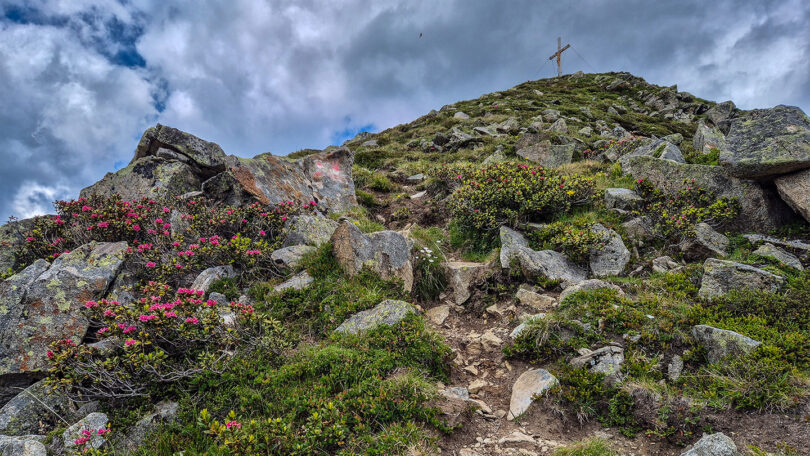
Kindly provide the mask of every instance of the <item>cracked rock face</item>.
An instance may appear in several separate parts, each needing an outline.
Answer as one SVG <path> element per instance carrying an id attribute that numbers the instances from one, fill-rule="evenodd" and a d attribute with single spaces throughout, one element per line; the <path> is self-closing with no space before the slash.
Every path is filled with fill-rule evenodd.
<path id="1" fill-rule="evenodd" d="M 4 289 L 2 299 L 12 297 L 0 318 L 0 376 L 40 371 L 47 366 L 46 353 L 51 342 L 68 338 L 79 342 L 88 328 L 88 322 L 81 312 L 81 307 L 86 301 L 99 299 L 105 293 L 121 267 L 127 247 L 127 242 L 112 243 L 94 243 L 86 244 L 56 259 L 47 270 L 43 270 L 44 265 L 39 261 L 4 282 L 3 287 L 10 281 L 18 288 L 9 291 Z M 24 287 L 21 297 L 16 299 L 19 294 L 20 287 Z"/>
<path id="2" fill-rule="evenodd" d="M 232 205 L 246 204 L 257 201 L 263 204 L 275 204 L 289 201 L 304 202 L 314 201 L 322 211 L 343 212 L 357 204 L 352 177 L 353 152 L 346 148 L 338 148 L 328 152 L 316 153 L 297 160 L 291 160 L 265 153 L 252 158 L 242 158 L 226 155 L 220 146 L 174 128 L 158 124 L 145 132 L 138 145 L 132 162 L 125 168 L 113 173 L 109 173 L 100 181 L 81 191 L 81 196 L 119 194 L 126 200 L 136 200 L 146 197 L 172 197 L 202 190 L 206 197 Z"/>
<path id="3" fill-rule="evenodd" d="M 361 271 L 364 267 L 368 267 L 379 274 L 382 279 L 387 280 L 394 278 L 402 279 L 404 290 L 411 291 L 413 284 L 413 268 L 411 260 L 411 254 L 412 242 L 400 233 L 393 231 L 382 231 L 369 234 L 364 234 L 359 228 L 349 221 L 344 221 L 334 232 L 331 239 L 334 254 L 338 262 L 346 274 L 353 276 Z"/>

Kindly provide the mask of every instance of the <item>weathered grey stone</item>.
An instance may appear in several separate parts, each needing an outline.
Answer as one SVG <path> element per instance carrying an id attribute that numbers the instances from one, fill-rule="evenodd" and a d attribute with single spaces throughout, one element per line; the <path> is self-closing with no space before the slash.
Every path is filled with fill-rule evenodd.
<path id="1" fill-rule="evenodd" d="M 614 231 L 598 223 L 593 225 L 591 231 L 601 235 L 603 246 L 591 252 L 589 263 L 590 268 L 594 276 L 599 277 L 603 277 L 613 275 L 620 275 L 630 260 L 630 253 L 624 244 L 620 236 Z"/>
<path id="2" fill-rule="evenodd" d="M 385 280 L 396 278 L 402 279 L 404 290 L 410 291 L 413 285 L 413 268 L 411 260 L 411 254 L 412 242 L 399 233 L 392 231 L 383 231 L 367 234 L 362 233 L 359 228 L 349 221 L 344 221 L 334 232 L 331 239 L 334 255 L 346 274 L 353 276 L 361 271 L 363 267 L 369 267 L 380 275 Z"/>
<path id="3" fill-rule="evenodd" d="M 456 119 L 465 120 L 467 120 L 471 117 L 465 113 L 461 111 L 457 111 L 459 112 L 454 113 L 453 117 Z"/>
<path id="4" fill-rule="evenodd" d="M 93 242 L 80 247 L 57 258 L 48 269 L 29 283 L 17 309 L 9 309 L 4 315 L 0 315 L 0 375 L 27 373 L 38 371 L 46 367 L 47 363 L 46 353 L 51 342 L 62 339 L 72 339 L 79 342 L 86 332 L 89 323 L 80 310 L 86 301 L 98 299 L 104 294 L 120 269 L 127 249 L 127 242 L 109 243 L 97 243 Z M 37 267 L 36 272 L 41 271 L 41 263 Z"/>
<path id="5" fill-rule="evenodd" d="M 271 259 L 275 265 L 283 270 L 289 270 L 294 269 L 298 266 L 305 255 L 316 250 L 316 247 L 305 245 L 291 245 L 293 246 L 284 247 L 276 250 L 271 253 Z"/>
<path id="6" fill-rule="evenodd" d="M 517 155 L 547 168 L 556 168 L 566 164 L 571 163 L 575 147 L 574 144 L 562 145 L 553 145 L 547 140 L 520 149 L 516 151 Z"/>
<path id="7" fill-rule="evenodd" d="M 766 243 L 751 253 L 763 257 L 770 258 L 790 267 L 800 270 L 804 270 L 801 262 L 797 257 L 774 245 L 769 243 Z"/>
<path id="8" fill-rule="evenodd" d="M 652 221 L 647 216 L 639 216 L 641 217 L 636 217 L 623 223 L 622 226 L 627 234 L 631 239 L 642 240 L 646 240 L 652 238 L 653 234 L 653 230 Z"/>
<path id="9" fill-rule="evenodd" d="M 236 273 L 233 267 L 229 265 L 219 266 L 208 268 L 198 274 L 190 288 L 193 290 L 200 290 L 206 293 L 211 285 L 218 280 L 225 278 L 231 278 L 236 276 Z"/>
<path id="10" fill-rule="evenodd" d="M 607 288 L 615 290 L 619 296 L 623 296 L 625 294 L 619 286 L 602 281 L 598 279 L 587 279 L 589 280 L 584 280 L 568 287 L 563 290 L 559 297 L 559 301 L 561 302 L 571 295 L 578 292 L 585 291 L 589 291 L 598 289 Z"/>
<path id="11" fill-rule="evenodd" d="M 408 182 L 420 182 L 426 179 L 426 177 L 423 173 L 420 173 L 407 177 Z"/>
<path id="12" fill-rule="evenodd" d="M 507 134 L 513 134 L 517 133 L 520 129 L 520 124 L 515 117 L 511 117 L 507 119 L 507 120 L 496 126 L 496 131 Z"/>
<path id="13" fill-rule="evenodd" d="M 366 147 L 377 147 L 378 145 L 377 141 L 375 140 L 369 140 L 362 143 L 361 146 Z"/>
<path id="14" fill-rule="evenodd" d="M 5 456 L 47 456 L 47 449 L 42 442 L 46 439 L 45 435 L 8 436 L 7 436 L 0 434 L 0 455 Z"/>
<path id="15" fill-rule="evenodd" d="M 605 190 L 604 200 L 606 207 L 610 209 L 613 208 L 625 210 L 630 210 L 632 209 L 643 200 L 636 192 L 630 189 L 622 188 L 609 188 Z"/>
<path id="16" fill-rule="evenodd" d="M 522 305 L 531 307 L 538 310 L 548 310 L 557 305 L 557 300 L 551 296 L 537 293 L 533 291 L 522 287 L 518 289 L 515 297 Z"/>
<path id="17" fill-rule="evenodd" d="M 593 134 L 593 130 L 591 127 L 587 126 L 585 126 L 578 130 L 578 134 L 584 136 L 590 136 Z"/>
<path id="18" fill-rule="evenodd" d="M 636 157 L 646 156 L 678 163 L 685 163 L 685 160 L 679 148 L 673 144 L 660 139 L 649 142 L 621 156 L 618 160 L 623 169 L 629 168 L 631 160 Z"/>
<path id="19" fill-rule="evenodd" d="M 510 409 L 506 419 L 513 420 L 526 412 L 536 396 L 538 396 L 557 385 L 558 381 L 553 375 L 544 369 L 540 368 L 526 371 L 519 376 L 512 388 L 510 403 Z"/>
<path id="20" fill-rule="evenodd" d="M 146 443 L 151 434 L 155 431 L 162 425 L 172 423 L 177 415 L 178 405 L 176 402 L 164 401 L 155 405 L 153 412 L 143 416 L 139 421 L 128 430 L 125 437 L 116 442 L 114 446 L 118 453 L 129 454 L 134 452 L 141 446 Z"/>
<path id="21" fill-rule="evenodd" d="M 565 255 L 551 250 L 535 251 L 528 247 L 528 243 L 523 235 L 503 225 L 500 229 L 501 248 L 500 257 L 501 268 L 511 268 L 513 260 L 517 262 L 524 275 L 531 278 L 542 276 L 552 280 L 561 280 L 564 286 L 584 280 L 588 273 L 582 268 L 569 260 Z"/>
<path id="22" fill-rule="evenodd" d="M 482 164 L 486 165 L 503 162 L 507 159 L 503 151 L 498 150 L 489 156 L 484 160 Z"/>
<path id="23" fill-rule="evenodd" d="M 0 433 L 6 435 L 20 435 L 46 433 L 50 430 L 49 426 L 58 423 L 58 416 L 68 416 L 72 411 L 72 405 L 70 400 L 58 392 L 54 392 L 45 384 L 45 380 L 41 380 L 20 392 L 0 409 Z"/>
<path id="24" fill-rule="evenodd" d="M 526 329 L 531 322 L 544 318 L 546 317 L 546 313 L 537 313 L 539 314 L 530 315 L 522 319 L 521 323 L 516 327 L 513 330 L 510 334 L 511 339 L 517 339 Z"/>
<path id="25" fill-rule="evenodd" d="M 342 323 L 335 331 L 343 333 L 356 334 L 370 330 L 382 325 L 392 326 L 401 322 L 409 315 L 416 312 L 416 309 L 409 303 L 402 301 L 389 299 L 381 302 L 374 308 L 360 312 L 352 316 Z"/>
<path id="26" fill-rule="evenodd" d="M 622 378 L 621 368 L 624 361 L 624 352 L 622 348 L 614 345 L 609 345 L 586 354 L 574 358 L 568 363 L 575 368 L 581 368 L 585 367 L 592 372 L 605 374 L 605 380 L 610 384 L 614 385 L 620 382 Z"/>
<path id="27" fill-rule="evenodd" d="M 706 113 L 707 118 L 711 121 L 713 125 L 720 127 L 727 133 L 730 125 L 729 121 L 736 111 L 736 105 L 731 101 L 725 101 L 710 108 Z"/>
<path id="28" fill-rule="evenodd" d="M 678 133 L 674 133 L 663 137 L 661 139 L 665 141 L 669 142 L 677 146 L 680 146 L 684 139 L 682 134 Z"/>
<path id="29" fill-rule="evenodd" d="M 425 311 L 425 316 L 432 322 L 437 325 L 442 325 L 449 315 L 450 307 L 449 305 L 443 304 L 432 308 Z"/>
<path id="30" fill-rule="evenodd" d="M 542 115 L 544 120 L 549 122 L 553 122 L 559 119 L 560 115 L 559 111 L 550 108 L 542 111 Z"/>
<path id="31" fill-rule="evenodd" d="M 225 154 L 219 145 L 201 139 L 190 134 L 174 128 L 158 124 L 154 127 L 150 128 L 145 131 L 137 147 L 131 164 L 142 158 L 152 156 L 164 156 L 168 158 L 188 163 L 196 167 L 206 170 L 208 175 L 224 169 Z"/>
<path id="32" fill-rule="evenodd" d="M 699 121 L 699 123 L 693 138 L 694 149 L 704 154 L 709 153 L 712 149 L 725 150 L 727 146 L 725 137 L 719 129 L 710 127 Z"/>
<path id="33" fill-rule="evenodd" d="M 674 355 L 671 360 L 667 367 L 667 375 L 670 381 L 674 382 L 678 380 L 682 373 L 684 365 L 683 359 L 678 355 Z"/>
<path id="34" fill-rule="evenodd" d="M 704 272 L 699 295 L 704 298 L 714 297 L 724 294 L 733 289 L 758 289 L 773 292 L 778 291 L 784 283 L 784 278 L 764 270 L 751 266 L 734 262 L 710 258 L 705 261 L 703 268 Z"/>
<path id="35" fill-rule="evenodd" d="M 623 167 L 623 172 L 628 172 L 636 178 L 642 178 L 668 193 L 675 193 L 683 188 L 683 179 L 694 180 L 694 184 L 715 193 L 717 197 L 737 198 L 741 206 L 741 214 L 731 222 L 732 226 L 744 229 L 753 226 L 766 230 L 777 228 L 791 222 L 795 217 L 792 210 L 784 203 L 775 190 L 763 186 L 755 182 L 727 176 L 722 167 L 679 163 L 647 156 L 641 156 L 630 159 L 628 168 Z"/>
<path id="36" fill-rule="evenodd" d="M 146 156 L 135 160 L 126 167 L 113 173 L 107 173 L 101 180 L 90 186 L 81 190 L 80 197 L 89 197 L 94 194 L 105 196 L 111 196 L 118 193 L 125 201 L 138 200 L 145 197 L 154 198 L 167 198 L 177 196 L 199 189 L 202 182 L 190 164 L 157 156 Z"/>
<path id="37" fill-rule="evenodd" d="M 284 247 L 298 245 L 318 246 L 328 242 L 335 230 L 339 226 L 337 222 L 321 215 L 301 215 L 290 218 L 285 227 L 287 234 L 283 245 Z"/>
<path id="38" fill-rule="evenodd" d="M 743 237 L 753 244 L 756 245 L 760 245 L 766 243 L 770 243 L 774 245 L 788 249 L 803 256 L 810 255 L 810 244 L 797 240 L 785 240 L 770 236 L 758 234 L 744 234 Z"/>
<path id="39" fill-rule="evenodd" d="M 82 431 L 86 430 L 90 431 L 90 440 L 84 447 L 98 449 L 105 443 L 105 438 L 96 432 L 100 429 L 107 429 L 109 421 L 105 413 L 95 412 L 89 414 L 78 422 L 66 429 L 62 435 L 65 448 L 70 450 L 76 447 L 75 440 L 83 437 Z"/>
<path id="40" fill-rule="evenodd" d="M 558 118 L 548 129 L 549 131 L 561 133 L 568 133 L 568 128 L 567 124 L 563 118 Z"/>
<path id="41" fill-rule="evenodd" d="M 732 439 L 721 433 L 714 433 L 716 434 L 705 435 L 688 450 L 682 453 L 681 456 L 741 456 Z"/>
<path id="42" fill-rule="evenodd" d="M 804 170 L 794 173 L 778 177 L 774 182 L 779 193 L 783 200 L 792 208 L 806 219 L 810 223 L 810 170 Z"/>
<path id="43" fill-rule="evenodd" d="M 448 262 L 443 264 L 448 283 L 452 289 L 452 300 L 456 305 L 460 305 L 467 301 L 470 297 L 474 286 L 481 282 L 491 275 L 492 269 L 489 264 L 470 262 Z"/>
<path id="44" fill-rule="evenodd" d="M 662 256 L 656 258 L 652 260 L 652 268 L 653 272 L 664 273 L 676 270 L 681 268 L 683 266 L 675 262 L 670 256 Z"/>
<path id="45" fill-rule="evenodd" d="M 278 292 L 282 292 L 289 289 L 300 290 L 308 287 L 314 282 L 314 278 L 306 271 L 302 271 L 292 277 L 286 281 L 274 287 L 274 291 Z"/>
<path id="46" fill-rule="evenodd" d="M 684 240 L 679 247 L 685 258 L 691 260 L 704 259 L 711 256 L 726 257 L 729 244 L 729 239 L 722 234 L 716 231 L 706 223 L 700 222 L 695 227 L 695 237 Z"/>
<path id="47" fill-rule="evenodd" d="M 752 110 L 732 120 L 727 140 L 728 148 L 721 152 L 719 161 L 733 176 L 751 179 L 762 179 L 804 169 L 810 168 L 810 119 L 797 107 L 780 105 L 770 109 Z"/>

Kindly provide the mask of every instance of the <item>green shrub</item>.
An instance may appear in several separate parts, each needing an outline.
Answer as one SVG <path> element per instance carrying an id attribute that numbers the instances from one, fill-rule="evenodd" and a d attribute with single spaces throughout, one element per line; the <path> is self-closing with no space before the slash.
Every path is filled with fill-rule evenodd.
<path id="1" fill-rule="evenodd" d="M 533 250 L 554 250 L 563 252 L 573 261 L 579 263 L 585 263 L 594 249 L 604 246 L 604 235 L 592 231 L 593 224 L 587 223 L 554 222 L 545 226 L 540 230 L 530 232 L 528 236 Z"/>
<path id="2" fill-rule="evenodd" d="M 380 203 L 373 194 L 364 191 L 359 189 L 356 189 L 355 193 L 359 203 L 365 207 L 372 208 L 382 206 L 385 204 Z"/>
<path id="3" fill-rule="evenodd" d="M 713 192 L 694 184 L 694 180 L 684 180 L 683 189 L 673 194 L 666 193 L 662 190 L 654 187 L 649 181 L 640 178 L 636 183 L 636 190 L 644 200 L 639 209 L 633 211 L 634 215 L 648 217 L 653 221 L 652 233 L 655 237 L 670 242 L 677 243 L 695 235 L 695 227 L 698 223 L 703 222 L 716 227 L 735 218 L 739 214 L 740 208 L 739 202 L 733 198 L 716 198 Z"/>
<path id="4" fill-rule="evenodd" d="M 453 194 L 449 203 L 450 208 L 459 224 L 481 231 L 495 231 L 502 225 L 515 226 L 524 222 L 541 221 L 553 215 L 568 212 L 573 206 L 588 204 L 593 200 L 595 194 L 593 181 L 577 176 L 563 176 L 542 167 L 532 167 L 522 164 L 501 163 L 476 170 L 464 179 L 459 175 L 458 179 L 462 181 L 461 185 Z"/>
<path id="5" fill-rule="evenodd" d="M 565 447 L 556 449 L 553 454 L 553 456 L 618 456 L 621 454 L 610 447 L 609 443 L 604 440 L 593 438 Z"/>

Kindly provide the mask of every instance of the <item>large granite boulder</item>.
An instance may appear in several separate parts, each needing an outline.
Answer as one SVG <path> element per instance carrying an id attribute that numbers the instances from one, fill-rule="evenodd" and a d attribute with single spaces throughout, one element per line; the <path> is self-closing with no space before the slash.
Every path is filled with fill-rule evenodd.
<path id="1" fill-rule="evenodd" d="M 343 212 L 356 204 L 352 175 L 353 153 L 345 147 L 313 154 L 295 161 L 265 153 L 249 159 L 226 155 L 220 146 L 176 129 L 158 124 L 144 133 L 129 166 L 114 173 L 109 173 L 99 182 L 82 190 L 81 196 L 119 194 L 129 200 L 145 197 L 171 197 L 202 190 L 206 197 L 229 204 L 237 205 L 257 201 L 263 204 L 274 204 L 292 201 L 305 203 L 314 202 L 323 211 Z"/>
<path id="2" fill-rule="evenodd" d="M 737 198 L 741 206 L 741 213 L 731 224 L 736 227 L 747 228 L 754 226 L 764 230 L 768 230 L 780 227 L 794 220 L 796 216 L 774 189 L 756 182 L 728 176 L 722 167 L 703 165 L 679 163 L 647 156 L 641 156 L 630 159 L 628 167 L 622 169 L 637 178 L 642 178 L 666 192 L 673 193 L 683 189 L 683 179 L 694 180 L 694 184 L 712 191 L 719 197 Z"/>
<path id="3" fill-rule="evenodd" d="M 720 129 L 722 133 L 727 134 L 729 131 L 731 118 L 736 114 L 737 110 L 735 104 L 731 101 L 725 101 L 712 107 L 706 112 L 706 116 L 713 125 Z"/>
<path id="4" fill-rule="evenodd" d="M 679 456 L 740 456 L 740 452 L 731 438 L 722 433 L 705 434 L 704 436 L 689 449 Z"/>
<path id="5" fill-rule="evenodd" d="M 726 257 L 727 251 L 730 241 L 726 236 L 716 231 L 708 224 L 701 222 L 696 225 L 695 230 L 695 236 L 687 239 L 682 242 L 679 247 L 685 258 L 691 260 L 704 259 L 710 256 Z"/>
<path id="6" fill-rule="evenodd" d="M 711 152 L 712 149 L 724 150 L 727 146 L 725 137 L 719 129 L 710 127 L 701 121 L 697 127 L 693 140 L 693 145 L 696 150 L 704 154 Z"/>
<path id="7" fill-rule="evenodd" d="M 706 347 L 708 351 L 707 356 L 708 362 L 717 363 L 730 356 L 740 356 L 749 353 L 757 348 L 762 343 L 733 331 L 721 329 L 706 325 L 697 325 L 692 328 L 691 334 L 695 339 Z"/>
<path id="8" fill-rule="evenodd" d="M 800 170 L 810 168 L 810 118 L 798 107 L 780 105 L 773 108 L 753 110 L 732 120 L 731 126 L 727 139 L 728 148 L 721 152 L 719 161 L 721 165 L 728 168 L 730 174 L 737 177 L 752 179 L 767 179 L 775 176 Z"/>
<path id="9" fill-rule="evenodd" d="M 416 312 L 415 307 L 408 303 L 403 301 L 389 299 L 381 302 L 373 308 L 358 313 L 352 316 L 342 323 L 335 331 L 340 333 L 357 334 L 371 330 L 382 325 L 392 326 L 402 321 L 409 315 Z"/>
<path id="10" fill-rule="evenodd" d="M 0 318 L 0 377 L 10 375 L 39 371 L 46 367 L 46 353 L 51 342 L 62 339 L 82 340 L 89 324 L 80 310 L 86 301 L 98 299 L 105 293 L 121 267 L 127 248 L 127 242 L 109 243 L 97 243 L 93 242 L 80 247 L 56 259 L 46 271 L 42 272 L 42 263 L 32 265 L 20 274 L 30 274 L 23 282 L 28 282 L 21 300 L 12 299 Z M 7 280 L 21 280 L 15 276 Z M 29 279 L 40 272 L 34 280 Z"/>
<path id="11" fill-rule="evenodd" d="M 810 222 L 810 170 L 805 170 L 778 177 L 774 182 L 779 193 L 784 201 L 797 212 L 803 216 L 806 221 Z"/>
<path id="12" fill-rule="evenodd" d="M 500 258 L 501 268 L 506 269 L 511 268 L 514 261 L 521 269 L 522 273 L 528 277 L 532 278 L 541 276 L 551 280 L 561 280 L 564 287 L 584 280 L 587 276 L 587 271 L 570 260 L 564 254 L 550 250 L 537 251 L 530 248 L 528 242 L 522 234 L 502 225 L 500 229 L 500 239 L 501 243 Z"/>
<path id="13" fill-rule="evenodd" d="M 283 245 L 285 247 L 295 245 L 306 245 L 316 247 L 329 241 L 332 235 L 339 225 L 336 221 L 330 219 L 319 214 L 313 215 L 299 215 L 290 218 L 285 226 L 285 229 L 287 233 Z"/>
<path id="14" fill-rule="evenodd" d="M 396 278 L 401 279 L 405 290 L 410 291 L 413 285 L 413 268 L 411 258 L 412 242 L 400 233 L 393 231 L 382 231 L 369 234 L 365 234 L 355 225 L 349 221 L 343 221 L 334 232 L 331 238 L 334 255 L 345 273 L 352 276 L 360 272 L 364 267 L 368 267 L 379 274 L 385 280 Z"/>
<path id="15" fill-rule="evenodd" d="M 710 258 L 705 261 L 703 268 L 704 272 L 699 295 L 704 298 L 709 298 L 722 295 L 734 289 L 756 289 L 774 292 L 778 291 L 783 285 L 785 281 L 783 277 L 752 266 L 734 262 Z"/>
<path id="16" fill-rule="evenodd" d="M 22 391 L 4 405 L 0 411 L 0 434 L 9 435 L 20 435 L 46 433 L 51 429 L 47 426 L 58 424 L 58 416 L 69 416 L 73 411 L 71 402 L 66 396 L 54 391 L 46 384 L 45 380 L 41 380 Z"/>
<path id="17" fill-rule="evenodd" d="M 602 236 L 602 240 L 603 246 L 593 250 L 590 255 L 589 266 L 594 276 L 599 277 L 605 277 L 611 275 L 620 275 L 630 260 L 630 252 L 626 247 L 621 238 L 615 231 L 598 223 L 593 225 L 591 231 Z"/>

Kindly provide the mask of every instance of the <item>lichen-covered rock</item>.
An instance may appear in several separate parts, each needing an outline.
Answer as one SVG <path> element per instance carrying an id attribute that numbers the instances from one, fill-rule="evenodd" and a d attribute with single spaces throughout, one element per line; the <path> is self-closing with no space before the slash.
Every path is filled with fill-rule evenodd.
<path id="1" fill-rule="evenodd" d="M 205 292 L 207 292 L 211 285 L 218 280 L 225 278 L 231 278 L 236 276 L 236 273 L 233 267 L 229 265 L 219 266 L 208 268 L 199 273 L 191 286 L 191 290 L 199 290 Z"/>
<path id="2" fill-rule="evenodd" d="M 694 149 L 704 154 L 711 152 L 712 149 L 724 150 L 727 146 L 725 137 L 719 129 L 710 127 L 700 121 L 693 138 Z"/>
<path id="3" fill-rule="evenodd" d="M 558 381 L 551 373 L 541 368 L 526 371 L 519 376 L 512 388 L 510 403 L 510 408 L 507 417 L 508 420 L 513 420 L 526 412 L 536 396 L 538 396 L 557 385 Z"/>
<path id="4" fill-rule="evenodd" d="M 202 182 L 189 164 L 156 156 L 147 156 L 134 161 L 126 167 L 119 170 L 114 173 L 108 173 L 99 181 L 92 185 L 81 190 L 80 196 L 86 198 L 94 194 L 102 196 L 111 196 L 118 193 L 125 201 L 138 200 L 145 197 L 156 198 L 165 198 L 177 196 L 199 189 Z"/>
<path id="5" fill-rule="evenodd" d="M 663 140 L 657 139 L 639 147 L 620 157 L 618 160 L 623 169 L 628 168 L 632 159 L 636 157 L 646 156 L 678 163 L 685 163 L 685 160 L 679 148 L 673 144 Z"/>
<path id="6" fill-rule="evenodd" d="M 393 231 L 382 231 L 369 234 L 364 234 L 359 228 L 349 221 L 344 221 L 334 232 L 331 239 L 334 254 L 343 271 L 350 276 L 357 274 L 366 266 L 376 272 L 385 280 L 396 278 L 401 279 L 405 290 L 410 291 L 413 285 L 413 268 L 411 260 L 411 254 L 412 242 L 400 233 Z"/>
<path id="7" fill-rule="evenodd" d="M 680 456 L 741 456 L 732 439 L 722 433 L 714 433 L 716 434 L 705 435 L 688 450 L 680 454 Z"/>
<path id="8" fill-rule="evenodd" d="M 703 268 L 704 272 L 701 287 L 699 291 L 699 296 L 706 298 L 722 295 L 733 289 L 758 289 L 773 292 L 778 291 L 784 283 L 784 278 L 764 270 L 752 266 L 734 262 L 710 258 L 705 261 Z"/>
<path id="9" fill-rule="evenodd" d="M 779 193 L 784 201 L 793 209 L 804 217 L 810 223 L 810 170 L 804 170 L 798 172 L 778 177 L 774 182 Z"/>
<path id="10" fill-rule="evenodd" d="M 72 411 L 72 405 L 70 400 L 58 391 L 54 391 L 45 384 L 45 380 L 41 380 L 22 391 L 4 405 L 0 411 L 0 434 L 7 435 L 17 435 L 48 433 L 50 425 L 58 424 L 58 419 L 55 413 L 61 416 L 68 416 Z"/>
<path id="11" fill-rule="evenodd" d="M 716 231 L 710 225 L 700 222 L 695 227 L 695 236 L 687 239 L 682 242 L 679 247 L 685 258 L 691 260 L 704 259 L 710 256 L 723 257 L 727 256 L 727 251 L 729 244 L 729 239 L 722 234 Z"/>
<path id="12" fill-rule="evenodd" d="M 416 309 L 409 303 L 402 301 L 389 299 L 381 302 L 374 308 L 360 312 L 352 316 L 342 323 L 335 331 L 341 333 L 356 334 L 370 330 L 382 325 L 392 326 L 397 324 L 402 321 L 409 315 L 416 312 Z"/>
<path id="13" fill-rule="evenodd" d="M 568 127 L 566 121 L 562 118 L 558 118 L 548 129 L 549 131 L 554 132 L 566 134 L 568 133 Z"/>
<path id="14" fill-rule="evenodd" d="M 709 109 L 706 113 L 707 118 L 724 133 L 728 133 L 730 125 L 730 121 L 737 111 L 735 104 L 731 101 L 724 101 L 726 102 L 719 103 Z"/>
<path id="15" fill-rule="evenodd" d="M 663 273 L 673 272 L 682 268 L 682 265 L 674 261 L 671 257 L 667 256 L 662 256 L 656 258 L 652 260 L 652 272 Z"/>
<path id="16" fill-rule="evenodd" d="M 769 243 L 765 243 L 754 251 L 751 254 L 772 259 L 787 266 L 800 270 L 805 270 L 800 260 L 795 256 L 784 250 Z"/>
<path id="17" fill-rule="evenodd" d="M 291 245 L 293 246 L 284 247 L 276 250 L 271 253 L 271 259 L 277 267 L 283 270 L 287 270 L 294 269 L 298 266 L 305 255 L 316 250 L 316 247 L 305 245 Z"/>
<path id="18" fill-rule="evenodd" d="M 15 266 L 14 255 L 15 248 L 25 243 L 26 234 L 33 228 L 36 218 L 30 218 L 21 220 L 13 221 L 0 225 L 0 273 L 5 273 Z"/>
<path id="19" fill-rule="evenodd" d="M 587 272 L 582 268 L 568 259 L 564 254 L 549 250 L 537 251 L 530 248 L 527 241 L 523 235 L 503 225 L 500 229 L 501 250 L 500 255 L 501 267 L 505 269 L 512 267 L 514 261 L 520 267 L 523 274 L 531 278 L 542 276 L 551 280 L 561 280 L 564 287 L 584 280 L 587 276 Z"/>
<path id="20" fill-rule="evenodd" d="M 594 276 L 599 277 L 604 277 L 612 275 L 620 275 L 630 260 L 630 253 L 624 244 L 621 237 L 614 230 L 609 229 L 596 222 L 591 229 L 591 231 L 601 235 L 603 246 L 596 249 L 591 252 L 589 263 L 590 268 Z"/>
<path id="21" fill-rule="evenodd" d="M 621 347 L 613 345 L 609 345 L 574 358 L 568 363 L 575 368 L 587 368 L 592 372 L 604 374 L 607 382 L 614 385 L 620 382 L 622 378 L 621 368 L 624 361 L 624 352 Z"/>
<path id="22" fill-rule="evenodd" d="M 83 436 L 82 431 L 86 430 L 90 432 L 90 440 L 85 444 L 85 448 L 99 449 L 105 442 L 104 437 L 96 432 L 100 429 L 108 429 L 109 420 L 106 414 L 98 412 L 94 412 L 89 414 L 76 423 L 69 427 L 63 432 L 62 436 L 65 448 L 69 450 L 73 449 L 77 447 L 75 441 Z"/>
<path id="23" fill-rule="evenodd" d="M 318 214 L 314 215 L 301 215 L 290 218 L 287 223 L 285 228 L 287 232 L 283 246 L 304 245 L 316 247 L 328 242 L 335 230 L 339 224 L 335 221 L 321 215 Z"/>
<path id="24" fill-rule="evenodd" d="M 284 282 L 274 287 L 274 292 L 282 292 L 288 289 L 300 290 L 305 288 L 309 286 L 314 282 L 314 278 L 306 271 L 302 271 Z"/>
<path id="25" fill-rule="evenodd" d="M 623 296 L 624 294 L 623 290 L 618 285 L 611 284 L 598 279 L 587 279 L 589 280 L 584 280 L 575 284 L 565 288 L 561 293 L 558 300 L 561 302 L 571 295 L 581 291 L 589 291 L 598 289 L 607 288 L 615 290 L 619 296 Z"/>
<path id="26" fill-rule="evenodd" d="M 733 331 L 721 329 L 705 325 L 697 325 L 692 328 L 691 334 L 694 338 L 708 349 L 707 358 L 710 362 L 715 363 L 720 362 L 729 356 L 740 356 L 751 352 L 757 348 L 762 343 L 748 337 Z"/>
<path id="27" fill-rule="evenodd" d="M 29 283 L 18 309 L 9 309 L 0 319 L 0 375 L 27 373 L 38 371 L 46 367 L 46 353 L 51 342 L 62 339 L 80 341 L 86 332 L 89 323 L 80 310 L 86 301 L 98 299 L 105 293 L 121 267 L 127 248 L 127 242 L 109 243 L 97 243 L 93 242 L 80 247 L 57 258 L 49 268 Z"/>
<path id="28" fill-rule="evenodd" d="M 137 146 L 132 163 L 142 158 L 150 156 L 162 156 L 190 164 L 195 167 L 206 170 L 209 175 L 224 169 L 224 164 L 226 156 L 221 147 L 215 143 L 203 140 L 195 136 L 177 129 L 159 124 L 146 130 Z"/>
<path id="29" fill-rule="evenodd" d="M 740 214 L 731 224 L 742 229 L 754 226 L 767 230 L 780 227 L 794 220 L 795 216 L 793 212 L 774 190 L 752 181 L 727 176 L 722 167 L 703 165 L 679 163 L 647 156 L 632 157 L 627 168 L 623 167 L 623 172 L 628 172 L 636 178 L 646 179 L 653 185 L 669 193 L 675 193 L 683 188 L 683 179 L 694 180 L 694 184 L 713 192 L 718 197 L 736 198 L 741 206 Z"/>
<path id="30" fill-rule="evenodd" d="M 780 105 L 773 108 L 752 110 L 732 120 L 731 126 L 727 139 L 728 148 L 720 152 L 719 163 L 728 169 L 730 174 L 737 177 L 752 179 L 763 179 L 804 169 L 810 168 L 810 120 L 800 108 L 796 107 Z"/>
<path id="31" fill-rule="evenodd" d="M 804 257 L 810 256 L 810 243 L 803 242 L 799 240 L 787 240 L 765 235 L 751 233 L 753 234 L 744 234 L 743 237 L 754 245 L 761 245 L 765 243 L 769 243 L 787 249 Z"/>
<path id="32" fill-rule="evenodd" d="M 7 456 L 47 456 L 47 449 L 43 443 L 47 439 L 45 435 L 10 436 L 0 435 L 0 455 Z"/>
<path id="33" fill-rule="evenodd" d="M 636 192 L 630 189 L 622 188 L 609 188 L 605 190 L 604 200 L 606 207 L 610 209 L 612 208 L 626 210 L 630 210 L 632 209 L 643 200 Z"/>
<path id="34" fill-rule="evenodd" d="M 125 437 L 116 442 L 115 448 L 118 453 L 129 454 L 134 452 L 147 441 L 150 434 L 155 431 L 161 426 L 173 422 L 177 414 L 178 406 L 177 402 L 168 401 L 164 401 L 157 404 L 152 412 L 143 416 L 139 421 L 128 430 Z"/>
<path id="35" fill-rule="evenodd" d="M 471 262 L 448 262 L 443 264 L 448 283 L 452 289 L 452 293 L 451 298 L 456 305 L 461 305 L 469 299 L 475 285 L 484 280 L 491 275 L 492 270 L 488 264 Z"/>

